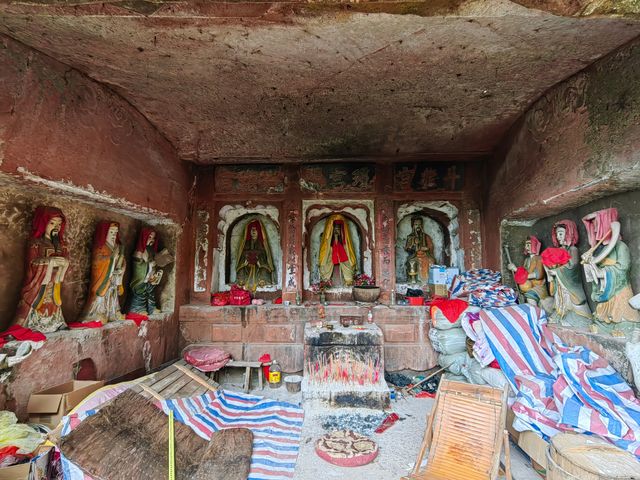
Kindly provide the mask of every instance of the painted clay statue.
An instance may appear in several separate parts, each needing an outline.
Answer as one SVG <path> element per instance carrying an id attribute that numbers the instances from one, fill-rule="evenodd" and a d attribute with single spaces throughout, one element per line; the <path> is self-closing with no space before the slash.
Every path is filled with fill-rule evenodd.
<path id="1" fill-rule="evenodd" d="M 353 281 L 357 265 L 357 259 L 348 226 L 348 221 L 343 215 L 335 214 L 329 217 L 326 222 L 321 239 L 318 262 L 320 278 L 321 281 L 332 281 L 332 285 L 340 285 L 349 286 L 353 285 Z"/>
<path id="2" fill-rule="evenodd" d="M 99 321 L 105 324 L 111 321 L 121 320 L 124 318 L 120 310 L 119 296 L 124 293 L 123 282 L 123 277 L 125 269 L 125 261 L 123 249 L 119 237 L 119 223 L 109 221 L 102 221 L 97 225 L 94 237 L 92 260 L 91 280 L 87 302 L 81 318 L 81 322 Z"/>
<path id="3" fill-rule="evenodd" d="M 133 257 L 133 268 L 130 286 L 132 295 L 129 312 L 145 315 L 155 314 L 161 311 L 157 306 L 156 293 L 155 291 L 163 276 L 163 267 L 174 261 L 166 249 L 157 254 L 158 240 L 156 231 L 150 228 L 142 228 Z"/>
<path id="4" fill-rule="evenodd" d="M 57 208 L 40 206 L 35 211 L 32 227 L 27 249 L 27 268 L 16 315 L 15 323 L 28 328 L 45 333 L 50 333 L 67 326 L 62 311 L 61 286 L 69 266 L 68 251 L 64 241 L 64 233 L 66 220 L 61 210 Z"/>
<path id="5" fill-rule="evenodd" d="M 581 256 L 587 281 L 592 283 L 591 299 L 596 303 L 596 316 L 601 322 L 617 324 L 624 322 L 640 322 L 640 314 L 630 306 L 629 301 L 633 296 L 629 280 L 629 273 L 631 265 L 630 252 L 628 247 L 622 240 L 617 209 L 611 208 L 591 213 L 583 218 L 591 248 Z"/>
<path id="6" fill-rule="evenodd" d="M 427 283 L 429 279 L 429 271 L 431 266 L 435 264 L 433 241 L 429 235 L 424 232 L 424 222 L 422 217 L 416 216 L 411 219 L 412 232 L 407 237 L 406 242 L 404 247 L 408 254 L 405 265 L 407 276 L 409 283 Z"/>
<path id="7" fill-rule="evenodd" d="M 542 255 L 549 283 L 549 289 L 555 300 L 551 320 L 565 326 L 586 327 L 592 325 L 592 313 L 589 306 L 583 284 L 581 274 L 579 253 L 576 246 L 579 240 L 577 225 L 571 220 L 566 219 L 555 223 L 552 230 L 552 238 L 555 248 L 545 250 Z"/>
<path id="8" fill-rule="evenodd" d="M 524 296 L 527 303 L 537 306 L 546 310 L 550 309 L 550 299 L 547 287 L 545 272 L 540 254 L 541 244 L 539 240 L 535 236 L 531 236 L 526 239 L 524 252 L 525 256 L 524 264 L 522 268 L 525 273 L 522 278 L 519 278 L 519 269 L 512 263 L 508 264 L 508 269 L 514 272 L 514 276 L 520 290 Z"/>
<path id="9" fill-rule="evenodd" d="M 248 222 L 245 228 L 238 247 L 239 254 L 236 265 L 236 280 L 238 284 L 253 292 L 259 287 L 264 287 L 273 284 L 274 265 L 269 244 L 264 226 L 258 218 Z"/>

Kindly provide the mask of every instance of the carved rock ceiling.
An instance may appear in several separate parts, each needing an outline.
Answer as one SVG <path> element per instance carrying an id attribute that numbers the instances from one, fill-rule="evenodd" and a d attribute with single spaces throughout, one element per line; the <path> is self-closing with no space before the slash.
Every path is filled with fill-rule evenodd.
<path id="1" fill-rule="evenodd" d="M 640 23 L 636 16 L 560 17 L 505 0 L 469 1 L 426 0 L 419 2 L 332 3 L 210 2 L 86 2 L 73 6 L 66 2 L 11 3 L 0 6 L 0 32 L 83 72 L 114 90 L 134 106 L 174 144 L 181 158 L 203 164 L 257 161 L 384 157 L 404 159 L 440 154 L 476 158 L 493 150 L 525 109 L 549 88 L 640 34 Z"/>

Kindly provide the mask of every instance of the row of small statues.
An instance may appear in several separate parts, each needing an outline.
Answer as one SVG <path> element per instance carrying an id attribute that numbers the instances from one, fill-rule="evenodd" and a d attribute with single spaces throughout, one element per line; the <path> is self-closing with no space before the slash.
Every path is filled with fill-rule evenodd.
<path id="1" fill-rule="evenodd" d="M 586 229 L 590 248 L 580 256 L 577 247 L 579 236 L 576 223 L 571 220 L 562 220 L 555 223 L 552 229 L 553 247 L 541 252 L 541 242 L 534 236 L 528 237 L 525 243 L 525 257 L 524 266 L 519 268 L 510 262 L 508 268 L 513 271 L 520 290 L 528 303 L 539 306 L 551 314 L 551 320 L 566 326 L 583 327 L 591 326 L 594 318 L 614 327 L 613 333 L 618 332 L 617 327 L 630 322 L 640 322 L 640 313 L 631 306 L 629 302 L 633 296 L 629 278 L 631 264 L 629 247 L 622 241 L 617 209 L 611 208 L 591 213 L 582 219 Z M 585 278 L 591 285 L 591 298 L 595 306 L 595 312 L 591 311 L 583 284 L 580 266 L 584 269 Z"/>
<path id="2" fill-rule="evenodd" d="M 35 211 L 28 244 L 26 273 L 14 323 L 45 334 L 67 327 L 62 310 L 61 287 L 69 266 L 69 252 L 64 237 L 66 218 L 59 208 L 39 206 Z M 88 297 L 79 321 L 84 323 L 98 321 L 102 323 L 123 319 L 119 298 L 124 292 L 123 281 L 126 265 L 124 250 L 119 238 L 119 223 L 111 221 L 103 221 L 97 224 L 93 242 L 91 277 Z M 128 312 L 144 315 L 159 313 L 155 290 L 162 278 L 163 268 L 174 260 L 166 250 L 157 253 L 158 237 L 156 231 L 150 228 L 141 229 L 133 257 L 133 270 L 130 283 L 131 298 Z"/>

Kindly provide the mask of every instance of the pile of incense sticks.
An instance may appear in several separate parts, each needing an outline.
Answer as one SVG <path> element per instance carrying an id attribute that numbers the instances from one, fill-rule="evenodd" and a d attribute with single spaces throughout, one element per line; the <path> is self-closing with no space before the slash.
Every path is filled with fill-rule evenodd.
<path id="1" fill-rule="evenodd" d="M 376 384 L 380 377 L 380 361 L 369 358 L 362 360 L 354 356 L 347 350 L 343 351 L 335 352 L 330 355 L 322 355 L 314 361 L 308 360 L 305 366 L 305 374 L 311 384 L 319 384 L 333 382 L 348 385 L 359 385 Z"/>

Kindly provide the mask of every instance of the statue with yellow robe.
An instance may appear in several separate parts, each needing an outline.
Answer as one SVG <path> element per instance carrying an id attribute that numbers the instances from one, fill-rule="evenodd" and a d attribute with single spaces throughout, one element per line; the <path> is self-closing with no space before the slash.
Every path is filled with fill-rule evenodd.
<path id="1" fill-rule="evenodd" d="M 328 281 L 337 276 L 340 282 L 333 281 L 334 286 L 340 284 L 347 286 L 352 286 L 357 266 L 357 259 L 348 226 L 348 221 L 343 215 L 335 214 L 329 217 L 326 222 L 321 239 L 318 262 L 320 281 Z"/>
<path id="2" fill-rule="evenodd" d="M 124 293 L 123 278 L 125 267 L 124 250 L 119 239 L 119 223 L 111 221 L 102 221 L 97 225 L 94 238 L 92 257 L 91 279 L 88 298 L 80 320 L 82 322 L 100 321 L 103 325 L 109 322 L 124 319 L 118 297 Z"/>
<path id="3" fill-rule="evenodd" d="M 259 287 L 264 287 L 274 284 L 274 266 L 270 248 L 264 226 L 259 219 L 255 219 L 248 222 L 239 243 L 236 265 L 236 280 L 238 284 L 253 292 Z"/>

